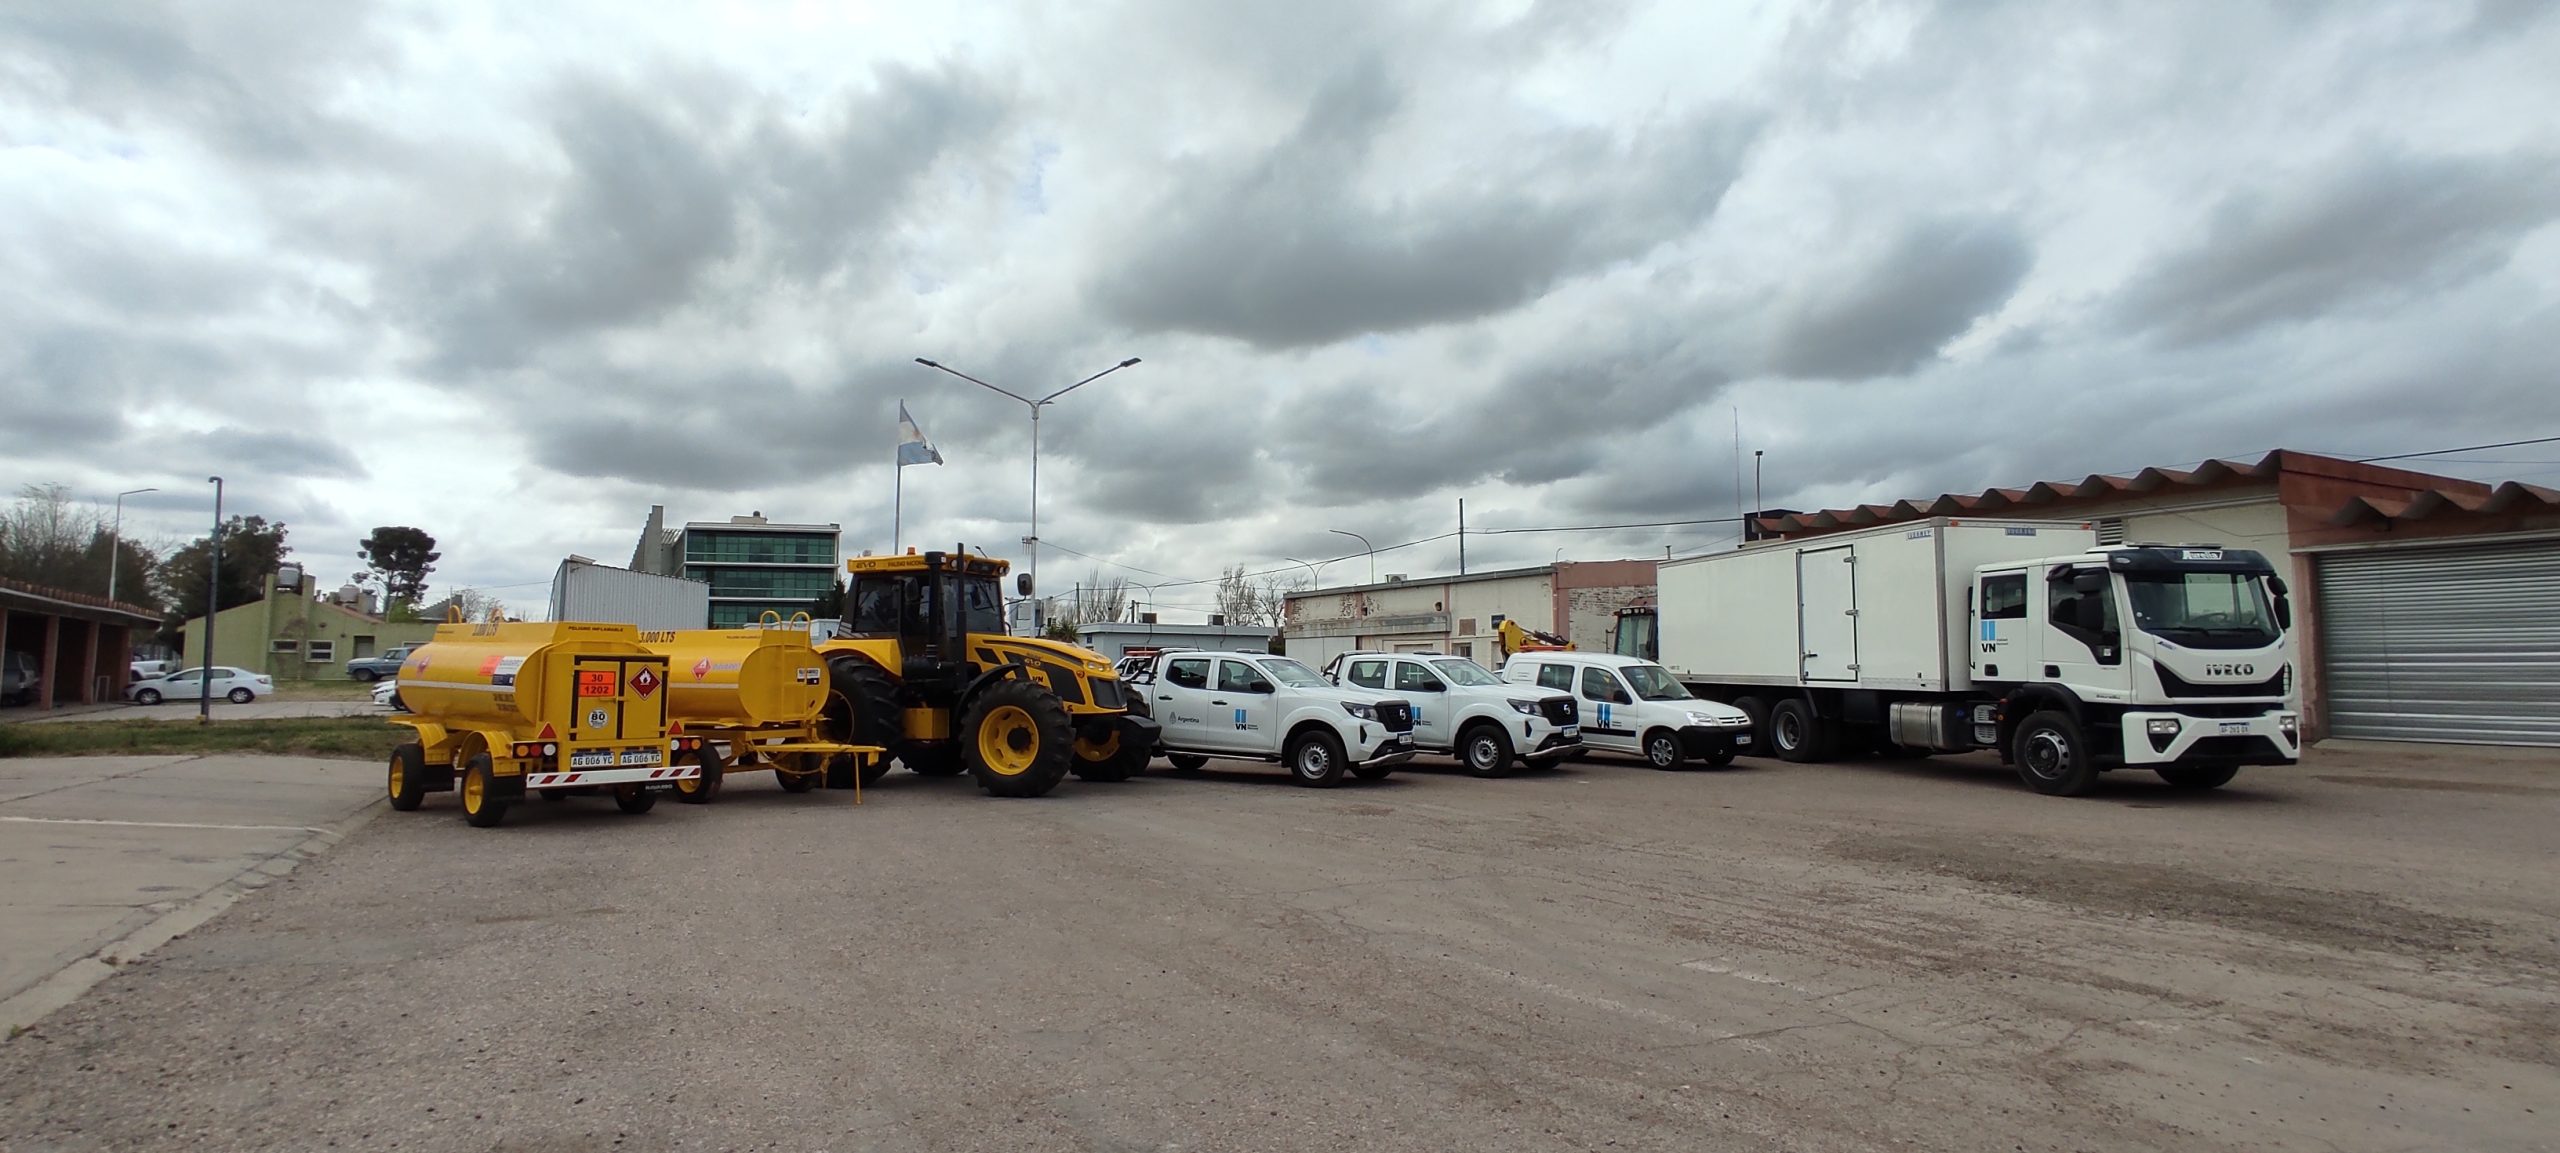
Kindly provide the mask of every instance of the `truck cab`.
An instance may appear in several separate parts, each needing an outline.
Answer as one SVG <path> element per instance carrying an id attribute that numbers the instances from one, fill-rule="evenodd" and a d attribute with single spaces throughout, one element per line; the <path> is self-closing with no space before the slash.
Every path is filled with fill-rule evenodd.
<path id="1" fill-rule="evenodd" d="M 1299 661 L 1273 654 L 1174 649 L 1159 654 L 1151 668 L 1130 686 L 1143 699 L 1159 730 L 1158 747 L 1178 770 L 1196 770 L 1213 757 L 1258 759 L 1284 764 L 1301 786 L 1326 787 L 1339 783 L 1346 772 L 1364 779 L 1381 779 L 1415 754 L 1413 707 L 1404 696 L 1332 684 Z"/>
<path id="2" fill-rule="evenodd" d="M 1533 769 L 1550 767 L 1583 748 L 1577 705 L 1571 692 L 1506 683 L 1467 658 L 1431 652 L 1396 653 L 1358 651 L 1337 655 L 1323 670 L 1327 679 L 1336 685 L 1400 694 L 1413 702 L 1415 744 L 1425 751 L 1454 755 L 1473 776 L 1506 776 L 1517 762 Z"/>
<path id="3" fill-rule="evenodd" d="M 1982 566 L 1974 572 L 1971 678 L 1977 690 L 1999 695 L 1998 710 L 1972 718 L 1976 743 L 1998 748 L 2040 791 L 2081 792 L 2098 771 L 2116 766 L 2154 768 L 2173 783 L 2206 788 L 2226 782 L 2243 765 L 2292 765 L 2299 758 L 2299 712 L 2294 706 L 2289 589 L 2264 556 L 2252 550 L 2148 544 L 2100 547 L 2081 554 Z"/>
<path id="4" fill-rule="evenodd" d="M 1580 701 L 1583 741 L 1589 748 L 1640 755 L 1655 769 L 1672 770 L 1691 762 L 1722 768 L 1753 744 L 1751 716 L 1733 706 L 1695 697 L 1661 665 L 1633 657 L 1601 653 L 1533 652 L 1514 657 L 1505 664 L 1501 678 L 1509 684 L 1574 692 Z"/>

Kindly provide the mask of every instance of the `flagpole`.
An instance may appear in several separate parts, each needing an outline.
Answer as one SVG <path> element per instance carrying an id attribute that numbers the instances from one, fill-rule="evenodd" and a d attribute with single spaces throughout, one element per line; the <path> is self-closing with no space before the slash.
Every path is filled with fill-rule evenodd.
<path id="1" fill-rule="evenodd" d="M 903 434 L 899 448 L 893 452 L 893 546 L 891 555 L 899 555 L 902 551 L 902 504 L 903 482 Z M 902 418 L 904 414 L 903 398 L 899 403 Z"/>

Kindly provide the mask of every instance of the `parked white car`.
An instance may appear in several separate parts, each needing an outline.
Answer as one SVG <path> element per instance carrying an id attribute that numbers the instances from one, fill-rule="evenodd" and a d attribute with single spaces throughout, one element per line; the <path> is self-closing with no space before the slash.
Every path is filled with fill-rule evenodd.
<path id="1" fill-rule="evenodd" d="M 129 683 L 161 677 L 176 670 L 178 666 L 177 661 L 161 659 L 142 659 L 132 661 L 129 670 Z"/>
<path id="2" fill-rule="evenodd" d="M 1157 657 L 1152 669 L 1129 687 L 1160 727 L 1159 748 L 1177 770 L 1197 770 L 1213 757 L 1252 758 L 1282 763 L 1299 784 L 1320 787 L 1337 784 L 1346 772 L 1364 779 L 1381 779 L 1415 754 L 1410 703 L 1401 697 L 1331 684 L 1299 661 L 1268 654 L 1168 650 Z"/>
<path id="3" fill-rule="evenodd" d="M 1425 751 L 1455 755 L 1472 775 L 1486 778 L 1508 775 L 1516 760 L 1534 769 L 1550 767 L 1583 748 L 1577 707 L 1572 692 L 1506 683 L 1470 659 L 1437 653 L 1396 653 L 1357 651 L 1336 656 L 1323 671 L 1334 684 L 1394 693 L 1413 701 L 1415 744 Z"/>
<path id="4" fill-rule="evenodd" d="M 144 705 L 156 705 L 165 700 L 196 700 L 201 697 L 203 668 L 189 667 L 162 676 L 139 681 L 129 687 L 127 695 L 133 702 Z M 245 704 L 273 692 L 273 682 L 269 676 L 234 667 L 215 666 L 210 669 L 212 695 L 237 703 Z"/>
<path id="5" fill-rule="evenodd" d="M 1631 656 L 1567 651 L 1540 651 L 1516 655 L 1503 666 L 1502 679 L 1515 685 L 1531 685 L 1575 692 L 1582 710 L 1582 738 L 1589 748 L 1642 755 L 1656 769 L 1672 770 L 1692 761 L 1720 768 L 1751 747 L 1753 734 L 1749 715 L 1731 705 L 1695 698 L 1663 666 Z"/>
<path id="6" fill-rule="evenodd" d="M 379 681 L 373 685 L 370 691 L 371 698 L 374 704 L 404 712 L 410 711 L 398 695 L 398 683 L 396 679 Z"/>

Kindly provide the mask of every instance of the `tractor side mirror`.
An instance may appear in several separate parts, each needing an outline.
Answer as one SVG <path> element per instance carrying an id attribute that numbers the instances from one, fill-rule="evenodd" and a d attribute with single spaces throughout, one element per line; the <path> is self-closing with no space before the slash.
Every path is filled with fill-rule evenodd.
<path id="1" fill-rule="evenodd" d="M 1016 586 L 1018 595 L 1026 597 L 1031 596 L 1034 591 L 1033 579 L 1030 573 L 1025 572 L 1017 574 Z"/>

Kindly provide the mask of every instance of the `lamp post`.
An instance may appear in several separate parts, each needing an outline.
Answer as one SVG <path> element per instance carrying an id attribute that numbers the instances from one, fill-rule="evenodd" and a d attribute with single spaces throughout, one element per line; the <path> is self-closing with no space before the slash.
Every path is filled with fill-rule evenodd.
<path id="1" fill-rule="evenodd" d="M 112 603 L 116 598 L 121 547 L 120 542 L 121 500 L 126 496 L 160 491 L 155 487 L 145 487 L 118 493 L 115 498 L 114 524 L 111 531 L 110 575 L 107 597 Z"/>
<path id="2" fill-rule="evenodd" d="M 1362 543 L 1368 556 L 1369 564 L 1369 583 L 1375 584 L 1376 580 L 1376 574 L 1374 560 L 1375 550 L 1366 537 L 1358 533 L 1336 529 L 1327 530 L 1336 534 L 1348 536 L 1358 540 Z"/>
<path id="3" fill-rule="evenodd" d="M 1033 633 L 1038 634 L 1043 623 L 1037 576 L 1038 550 L 1038 487 L 1039 423 L 1042 409 L 1066 394 L 1113 372 L 1139 364 L 1140 358 L 1132 357 L 1035 400 L 1007 390 L 926 358 L 916 357 L 916 363 L 960 378 L 1025 404 L 1031 412 L 1031 533 L 1025 540 L 1029 547 L 1029 574 L 1033 588 Z"/>
<path id="4" fill-rule="evenodd" d="M 1311 571 L 1311 588 L 1321 588 L 1321 564 L 1332 563 L 1330 559 L 1324 562 L 1311 562 L 1295 557 L 1284 557 L 1283 559 L 1309 567 Z"/>
<path id="5" fill-rule="evenodd" d="M 208 589 L 203 632 L 203 651 L 200 656 L 200 679 L 199 722 L 204 725 L 210 722 L 211 682 L 211 661 L 218 605 L 218 597 L 221 550 L 223 479 L 217 475 L 207 479 L 215 488 L 213 526 L 209 541 L 209 562 Z"/>

